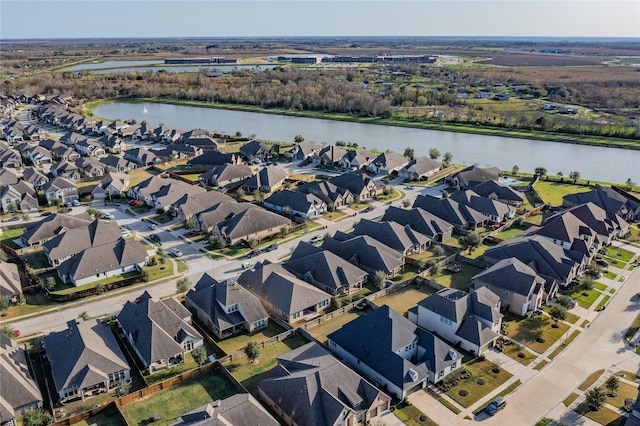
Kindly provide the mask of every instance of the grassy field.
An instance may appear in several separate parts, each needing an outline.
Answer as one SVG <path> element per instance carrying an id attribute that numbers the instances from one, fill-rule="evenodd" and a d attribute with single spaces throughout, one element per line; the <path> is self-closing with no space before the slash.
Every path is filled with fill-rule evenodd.
<path id="1" fill-rule="evenodd" d="M 536 357 L 536 356 L 529 351 L 523 347 L 516 344 L 511 344 L 505 346 L 503 353 L 522 364 L 526 366 L 530 364 Z M 521 352 L 524 356 L 522 357 L 518 356 Z"/>
<path id="2" fill-rule="evenodd" d="M 635 253 L 618 247 L 610 246 L 606 248 L 606 257 L 612 258 L 627 263 L 634 257 Z"/>
<path id="3" fill-rule="evenodd" d="M 465 263 L 460 263 L 461 272 L 451 272 L 447 270 L 443 270 L 434 277 L 432 278 L 438 283 L 447 287 L 458 289 L 466 291 L 468 285 L 471 281 L 471 277 L 483 271 L 481 268 Z"/>
<path id="4" fill-rule="evenodd" d="M 575 411 L 580 414 L 602 425 L 611 426 L 622 426 L 625 422 L 625 417 L 618 413 L 606 407 L 602 407 L 597 411 L 591 411 L 588 406 L 584 402 L 577 407 Z"/>
<path id="5" fill-rule="evenodd" d="M 324 322 L 314 327 L 307 329 L 308 332 L 321 343 L 326 344 L 328 334 L 332 333 L 340 328 L 344 325 L 356 319 L 365 314 L 365 311 L 354 309 L 349 312 L 343 314 L 330 320 Z"/>
<path id="6" fill-rule="evenodd" d="M 189 380 L 175 387 L 160 392 L 144 400 L 132 403 L 122 407 L 122 411 L 129 425 L 135 426 L 140 425 L 146 425 L 152 422 L 159 425 L 170 425 L 175 423 L 178 417 L 189 411 L 216 400 L 226 398 L 236 393 L 232 385 L 221 375 L 214 373 L 207 373 Z M 160 420 L 153 422 L 154 413 L 160 414 Z"/>
<path id="7" fill-rule="evenodd" d="M 222 340 L 216 341 L 220 348 L 228 354 L 233 353 L 242 349 L 251 341 L 262 342 L 285 331 L 282 327 L 271 321 L 266 328 L 258 331 L 252 334 L 243 334 Z"/>
<path id="8" fill-rule="evenodd" d="M 594 288 L 594 289 L 586 291 L 582 290 L 575 290 L 571 292 L 562 291 L 561 293 L 569 296 L 573 298 L 577 301 L 578 305 L 586 309 L 588 309 L 592 306 L 596 299 L 600 296 L 601 292 Z"/>
<path id="9" fill-rule="evenodd" d="M 524 344 L 530 349 L 538 353 L 543 353 L 559 339 L 568 330 L 569 326 L 563 323 L 558 323 L 558 328 L 551 327 L 554 322 L 552 319 L 546 316 L 538 316 L 531 320 L 511 314 L 507 314 L 503 320 L 503 324 L 507 324 L 507 336 Z M 536 339 L 543 339 L 539 341 Z"/>
<path id="10" fill-rule="evenodd" d="M 165 264 L 158 263 L 154 266 L 148 266 L 143 269 L 149 274 L 149 281 L 153 281 L 159 279 L 169 277 L 173 275 L 173 266 L 171 262 L 165 262 Z"/>
<path id="11" fill-rule="evenodd" d="M 471 373 L 470 379 L 461 380 L 457 386 L 453 386 L 446 394 L 464 407 L 468 407 L 486 395 L 488 395 L 510 378 L 512 374 L 505 370 L 496 366 L 495 364 L 487 360 L 481 361 L 475 360 L 462 365 Z M 467 396 L 458 395 L 460 390 L 464 390 L 468 392 Z M 483 385 L 478 384 L 479 379 L 485 380 Z M 491 370 L 495 368 L 499 369 L 497 374 Z"/>
<path id="12" fill-rule="evenodd" d="M 2 235 L 0 235 L 0 243 L 14 249 L 18 249 L 21 247 L 12 241 L 22 236 L 24 232 L 24 228 L 7 229 L 3 228 L 2 231 Z"/>
<path id="13" fill-rule="evenodd" d="M 193 357 L 190 353 L 185 353 L 185 362 L 176 365 L 164 370 L 162 370 L 153 374 L 145 376 L 145 381 L 150 385 L 161 382 L 190 370 L 194 369 L 198 366 Z"/>
<path id="14" fill-rule="evenodd" d="M 562 198 L 566 195 L 590 191 L 594 188 L 584 186 L 569 184 L 571 183 L 562 183 L 554 182 L 540 181 L 536 183 L 535 188 L 543 201 L 553 207 L 558 207 L 562 206 Z"/>
<path id="15" fill-rule="evenodd" d="M 91 425 L 106 426 L 127 426 L 115 409 L 106 409 L 97 415 L 93 416 L 88 419 L 75 424 L 75 426 L 87 426 Z"/>
<path id="16" fill-rule="evenodd" d="M 618 408 L 623 408 L 625 399 L 631 399 L 635 401 L 638 395 L 639 391 L 637 385 L 631 385 L 620 381 L 618 390 L 615 396 L 608 396 L 607 400 L 606 402 Z M 607 392 L 606 388 L 603 389 Z"/>
<path id="17" fill-rule="evenodd" d="M 548 357 L 549 359 L 553 359 L 567 347 L 580 333 L 578 330 L 574 330 L 567 338 L 567 339 L 549 354 Z"/>
<path id="18" fill-rule="evenodd" d="M 527 227 L 514 225 L 508 229 L 500 232 L 493 236 L 500 239 L 505 240 L 516 237 L 517 236 L 521 234 L 528 229 Z"/>
<path id="19" fill-rule="evenodd" d="M 409 285 L 409 286 L 385 296 L 374 300 L 374 303 L 380 306 L 387 305 L 400 314 L 405 315 L 409 308 L 415 305 L 420 301 L 430 295 L 435 293 L 435 289 L 426 285 L 417 286 Z"/>

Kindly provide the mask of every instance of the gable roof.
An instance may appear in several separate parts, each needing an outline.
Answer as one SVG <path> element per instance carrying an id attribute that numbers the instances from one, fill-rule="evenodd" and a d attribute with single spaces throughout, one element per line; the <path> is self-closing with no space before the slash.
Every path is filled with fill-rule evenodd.
<path id="1" fill-rule="evenodd" d="M 407 225 L 404 226 L 397 223 L 388 221 L 376 222 L 366 219 L 361 219 L 353 230 L 353 235 L 367 235 L 393 249 L 404 253 L 412 248 L 416 246 L 422 246 L 428 244 L 431 240 L 431 238 L 416 231 Z"/>
<path id="2" fill-rule="evenodd" d="M 506 215 L 514 213 L 515 209 L 511 206 L 502 202 L 483 197 L 474 192 L 475 191 L 470 189 L 468 190 L 458 190 L 451 195 L 451 199 L 456 201 L 461 204 L 468 206 L 479 212 L 489 216 L 503 217 Z"/>
<path id="3" fill-rule="evenodd" d="M 221 203 L 233 203 L 238 204 L 233 198 L 219 191 L 206 191 L 194 194 L 186 194 L 182 196 L 171 205 L 171 208 L 176 211 L 181 210 L 182 214 L 187 218 L 208 210 Z"/>
<path id="4" fill-rule="evenodd" d="M 217 400 L 183 415 L 173 426 L 224 426 L 231 425 L 238 426 L 249 425 L 272 426 L 278 426 L 279 424 L 259 402 L 250 393 L 241 393 L 229 397 L 223 400 Z"/>
<path id="5" fill-rule="evenodd" d="M 85 226 L 71 229 L 56 236 L 43 244 L 43 249 L 48 255 L 50 259 L 58 259 L 73 255 L 91 247 L 98 246 L 109 243 L 114 243 L 122 237 L 117 222 L 113 221 L 102 221 L 97 219 Z"/>
<path id="6" fill-rule="evenodd" d="M 130 182 L 130 176 L 124 173 L 111 172 L 103 177 L 99 185 L 103 190 L 111 186 L 115 188 L 121 192 L 124 192 Z"/>
<path id="7" fill-rule="evenodd" d="M 56 390 L 59 392 L 64 389 L 75 385 L 80 389 L 108 380 L 108 374 L 130 368 L 109 326 L 97 320 L 84 321 L 79 323 L 73 320 L 67 323 L 67 329 L 59 332 L 52 333 L 44 337 L 43 341 L 51 369 Z"/>
<path id="8" fill-rule="evenodd" d="M 473 208 L 446 197 L 442 199 L 422 195 L 418 195 L 415 200 L 412 207 L 414 208 L 418 207 L 454 225 L 460 226 L 464 226 L 468 223 L 478 224 L 484 222 L 486 219 L 483 214 Z"/>
<path id="9" fill-rule="evenodd" d="M 252 140 L 242 145 L 239 149 L 240 154 L 245 157 L 249 158 L 253 157 L 257 155 L 271 155 L 275 151 L 268 145 L 262 141 Z"/>
<path id="10" fill-rule="evenodd" d="M 401 253 L 370 237 L 365 235 L 350 238 L 344 241 L 339 241 L 334 238 L 325 239 L 321 247 L 326 249 L 346 260 L 351 261 L 360 267 L 364 267 L 372 271 L 376 271 L 380 270 L 388 274 L 404 264 L 404 257 Z"/>
<path id="11" fill-rule="evenodd" d="M 506 185 L 493 180 L 488 180 L 483 182 L 474 184 L 471 188 L 475 193 L 482 197 L 489 197 L 493 195 L 498 199 L 503 200 L 507 200 L 517 202 L 524 202 L 524 196 L 519 192 Z"/>
<path id="12" fill-rule="evenodd" d="M 417 174 L 418 177 L 433 171 L 435 170 L 439 170 L 442 165 L 442 163 L 425 156 L 421 156 L 411 161 L 402 168 L 407 171 L 407 173 L 413 172 Z"/>
<path id="13" fill-rule="evenodd" d="M 353 194 L 357 196 L 361 195 L 366 188 L 370 186 L 378 190 L 379 186 L 370 178 L 364 175 L 352 173 L 344 173 L 340 175 L 330 178 L 329 181 L 338 187 L 345 188 L 349 190 Z"/>
<path id="14" fill-rule="evenodd" d="M 5 335 L 0 335 L 0 375 L 2 384 L 0 387 L 0 424 L 7 422 L 15 417 L 15 411 L 19 408 L 36 403 L 42 403 L 43 399 L 33 374 L 26 347 L 18 345 Z"/>
<path id="15" fill-rule="evenodd" d="M 288 207 L 297 212 L 307 212 L 314 206 L 320 206 L 326 203 L 313 194 L 294 191 L 285 189 L 274 193 L 264 200 L 265 206 L 269 204 L 283 208 Z"/>
<path id="16" fill-rule="evenodd" d="M 452 181 L 457 178 L 460 185 L 465 186 L 476 183 L 479 183 L 490 180 L 498 180 L 500 174 L 500 170 L 494 167 L 483 169 L 474 165 L 473 165 L 454 173 L 448 176 L 446 179 Z"/>
<path id="17" fill-rule="evenodd" d="M 212 167 L 213 166 L 223 165 L 229 163 L 236 163 L 236 159 L 235 155 L 221 152 L 214 150 L 204 152 L 204 153 L 188 161 L 188 164 L 198 166 Z"/>
<path id="18" fill-rule="evenodd" d="M 87 226 L 92 222 L 91 217 L 85 213 L 75 216 L 64 214 L 55 213 L 46 217 L 40 221 L 27 227 L 22 236 L 22 240 L 28 244 L 32 244 L 55 237 L 58 234 L 67 230 Z"/>
<path id="19" fill-rule="evenodd" d="M 485 270 L 472 277 L 472 283 L 477 283 L 478 281 L 522 295 L 527 296 L 533 293 L 539 285 L 544 286 L 546 280 L 540 276 L 530 267 L 518 259 L 514 258 L 507 258 L 501 260 Z"/>
<path id="20" fill-rule="evenodd" d="M 389 152 L 385 152 L 379 155 L 373 162 L 374 164 L 384 166 L 389 170 L 404 166 L 408 164 L 409 160 L 405 157 L 397 153 L 391 151 Z"/>
<path id="21" fill-rule="evenodd" d="M 395 222 L 401 225 L 407 225 L 418 232 L 433 239 L 437 235 L 441 235 L 450 234 L 454 227 L 448 222 L 431 213 L 419 208 L 414 208 L 407 210 L 398 207 L 390 206 L 385 212 L 381 220 Z"/>
<path id="22" fill-rule="evenodd" d="M 238 165 L 234 164 L 225 164 L 223 165 L 217 166 L 206 172 L 201 175 L 201 179 L 208 181 L 214 180 L 220 182 L 243 179 L 253 175 L 253 171 L 249 166 L 242 164 Z"/>
<path id="23" fill-rule="evenodd" d="M 272 165 L 263 167 L 258 173 L 250 177 L 243 185 L 243 187 L 252 188 L 259 188 L 264 186 L 272 188 L 279 184 L 288 176 L 288 172 L 280 166 Z"/>
<path id="24" fill-rule="evenodd" d="M 18 271 L 18 265 L 0 260 L 0 297 L 8 295 L 16 295 L 22 292 L 22 287 L 20 277 Z"/>
<path id="25" fill-rule="evenodd" d="M 317 181 L 297 186 L 296 191 L 304 193 L 313 194 L 328 204 L 333 204 L 342 199 L 346 199 L 353 196 L 349 190 L 345 188 L 340 188 L 334 184 L 328 181 Z"/>
<path id="26" fill-rule="evenodd" d="M 169 206 L 182 198 L 186 195 L 190 195 L 203 194 L 207 192 L 204 188 L 171 178 L 165 178 L 158 176 L 152 176 L 131 189 L 147 198 L 151 197 L 163 206 Z"/>
<path id="27" fill-rule="evenodd" d="M 51 192 L 64 189 L 73 189 L 77 191 L 77 187 L 73 182 L 62 177 L 57 177 L 50 181 L 49 181 L 43 185 L 43 192 Z"/>
<path id="28" fill-rule="evenodd" d="M 248 236 L 270 229 L 279 229 L 284 226 L 292 224 L 290 220 L 275 213 L 267 211 L 261 208 L 250 208 L 233 215 L 232 217 L 217 224 L 218 229 L 231 240 Z"/>

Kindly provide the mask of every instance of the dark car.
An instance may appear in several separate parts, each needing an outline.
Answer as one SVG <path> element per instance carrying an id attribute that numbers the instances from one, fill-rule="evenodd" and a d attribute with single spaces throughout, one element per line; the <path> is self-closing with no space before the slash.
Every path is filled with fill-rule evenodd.
<path id="1" fill-rule="evenodd" d="M 278 244 L 276 243 L 274 243 L 266 247 L 265 251 L 268 252 L 275 250 L 278 248 Z"/>
<path id="2" fill-rule="evenodd" d="M 160 237 L 156 234 L 151 234 L 149 237 L 150 240 L 155 243 L 161 245 L 161 241 Z"/>
<path id="3" fill-rule="evenodd" d="M 485 409 L 486 413 L 492 416 L 496 414 L 499 410 L 503 409 L 506 405 L 506 399 L 503 397 L 498 397 L 488 405 Z"/>
<path id="4" fill-rule="evenodd" d="M 46 211 L 42 213 L 41 216 L 45 217 L 51 215 L 52 213 L 48 211 Z"/>
<path id="5" fill-rule="evenodd" d="M 261 250 L 257 249 L 255 249 L 248 253 L 247 257 L 250 258 L 257 256 L 261 254 Z"/>

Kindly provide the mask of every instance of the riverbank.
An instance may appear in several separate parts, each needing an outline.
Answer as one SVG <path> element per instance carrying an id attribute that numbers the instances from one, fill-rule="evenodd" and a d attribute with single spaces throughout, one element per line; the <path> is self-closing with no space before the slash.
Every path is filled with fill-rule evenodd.
<path id="1" fill-rule="evenodd" d="M 107 99 L 86 104 L 82 108 L 82 114 L 87 115 L 93 115 L 93 110 L 103 104 L 111 102 L 146 103 L 156 103 L 229 110 L 320 119 L 411 128 L 483 135 L 488 136 L 506 137 L 595 146 L 640 150 L 640 140 L 635 140 L 581 135 L 577 135 L 531 130 L 532 131 L 499 128 L 446 122 L 434 122 L 414 121 L 395 118 L 359 117 L 345 114 L 308 111 L 295 111 L 283 109 L 264 109 L 256 106 L 246 105 L 214 103 L 199 101 L 182 100 L 173 98 L 136 98 L 124 97 Z"/>

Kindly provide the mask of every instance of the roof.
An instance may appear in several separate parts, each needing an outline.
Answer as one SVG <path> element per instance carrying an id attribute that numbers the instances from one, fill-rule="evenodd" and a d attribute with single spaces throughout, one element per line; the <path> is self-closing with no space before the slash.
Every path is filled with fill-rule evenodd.
<path id="1" fill-rule="evenodd" d="M 462 186 L 467 186 L 474 183 L 479 183 L 490 180 L 497 180 L 500 174 L 500 170 L 494 167 L 485 169 L 472 165 L 458 172 L 454 173 L 447 177 L 448 180 L 458 179 L 459 184 Z"/>
<path id="2" fill-rule="evenodd" d="M 73 189 L 77 191 L 77 187 L 73 182 L 62 177 L 57 177 L 50 181 L 49 181 L 43 185 L 43 190 L 45 193 L 69 188 Z"/>
<path id="3" fill-rule="evenodd" d="M 253 140 L 246 143 L 242 145 L 239 149 L 240 154 L 245 157 L 250 158 L 259 155 L 270 155 L 271 153 L 275 153 L 269 145 L 262 141 Z"/>
<path id="4" fill-rule="evenodd" d="M 250 425 L 271 426 L 278 426 L 279 424 L 259 402 L 249 393 L 235 394 L 223 400 L 217 400 L 183 415 L 173 426 L 225 426 L 229 425 L 238 426 Z"/>
<path id="5" fill-rule="evenodd" d="M 235 163 L 236 161 L 235 155 L 231 154 L 224 153 L 215 150 L 211 150 L 204 153 L 188 161 L 188 164 L 192 165 L 203 166 L 214 166 L 221 165 L 229 163 Z"/>
<path id="6" fill-rule="evenodd" d="M 412 206 L 414 208 L 418 207 L 440 218 L 445 221 L 458 226 L 463 226 L 469 223 L 477 224 L 485 221 L 486 219 L 483 214 L 473 208 L 449 198 L 442 199 L 428 196 L 418 195 Z"/>
<path id="7" fill-rule="evenodd" d="M 184 351 L 181 343 L 188 337 L 202 339 L 201 335 L 190 324 L 186 322 L 161 300 L 152 298 L 146 290 L 135 302 L 127 301 L 117 318 L 124 331 L 131 336 L 134 345 L 146 365 L 162 359 L 166 359 Z"/>
<path id="8" fill-rule="evenodd" d="M 87 214 L 83 214 L 75 216 L 64 214 L 53 214 L 46 217 L 40 221 L 32 225 L 28 226 L 22 236 L 23 241 L 32 244 L 52 238 L 61 233 L 67 230 L 87 226 L 92 222 L 91 217 Z"/>
<path id="9" fill-rule="evenodd" d="M 389 169 L 389 170 L 404 166 L 409 163 L 409 159 L 397 153 L 393 152 L 384 152 L 377 157 L 372 163 L 382 165 Z"/>
<path id="10" fill-rule="evenodd" d="M 133 191 L 140 194 L 146 198 L 151 197 L 164 206 L 168 206 L 174 203 L 186 195 L 202 194 L 208 191 L 204 188 L 171 178 L 165 178 L 158 176 L 152 176 L 139 184 L 132 188 Z"/>
<path id="11" fill-rule="evenodd" d="M 130 176 L 124 173 L 111 172 L 104 176 L 99 185 L 102 189 L 106 189 L 107 187 L 111 186 L 117 189 L 122 193 L 126 189 L 130 182 Z"/>
<path id="12" fill-rule="evenodd" d="M 532 294 L 540 284 L 544 286 L 546 280 L 537 274 L 536 271 L 516 258 L 507 258 L 499 261 L 487 269 L 472 277 L 472 283 L 480 282 L 526 296 Z M 478 285 L 473 286 L 478 288 Z"/>
<path id="13" fill-rule="evenodd" d="M 471 186 L 474 192 L 480 196 L 488 198 L 494 196 L 500 200 L 507 200 L 517 202 L 524 202 L 524 196 L 519 192 L 508 186 L 493 180 L 488 180 Z"/>
<path id="14" fill-rule="evenodd" d="M 321 246 L 346 260 L 354 263 L 360 267 L 366 268 L 370 271 L 376 271 L 380 270 L 388 274 L 404 264 L 404 256 L 399 252 L 368 236 L 364 235 L 354 237 L 344 241 L 338 241 L 335 239 L 325 239 Z"/>
<path id="15" fill-rule="evenodd" d="M 0 423 L 4 423 L 14 418 L 15 411 L 19 408 L 29 405 L 36 402 L 42 403 L 43 399 L 35 379 L 31 366 L 26 347 L 18 345 L 5 335 L 0 335 L 0 374 L 2 386 L 0 386 Z"/>
<path id="16" fill-rule="evenodd" d="M 414 159 L 407 164 L 403 168 L 408 172 L 412 172 L 417 173 L 418 176 L 421 176 L 435 170 L 439 170 L 442 165 L 442 163 L 434 160 L 425 156 Z"/>
<path id="17" fill-rule="evenodd" d="M 18 183 L 19 179 L 17 175 L 12 171 L 6 168 L 0 167 L 0 186 L 7 185 L 13 185 Z"/>
<path id="18" fill-rule="evenodd" d="M 563 197 L 563 205 L 573 206 L 590 202 L 598 206 L 611 213 L 619 213 L 624 206 L 628 209 L 635 212 L 640 212 L 640 203 L 630 198 L 625 197 L 624 195 L 608 187 L 598 185 L 595 190 L 567 195 Z"/>
<path id="19" fill-rule="evenodd" d="M 249 209 L 256 208 L 260 208 L 255 205 L 250 203 L 239 203 L 235 201 L 224 202 L 220 202 L 202 212 L 197 214 L 198 219 L 207 231 L 211 228 L 215 227 L 218 223 L 229 219 L 234 215 Z"/>
<path id="20" fill-rule="evenodd" d="M 233 198 L 219 191 L 207 191 L 194 194 L 185 194 L 182 196 L 171 205 L 171 208 L 175 210 L 181 210 L 182 213 L 187 219 L 193 216 L 206 211 L 221 203 L 233 203 L 238 204 Z"/>
<path id="21" fill-rule="evenodd" d="M 313 194 L 328 204 L 332 204 L 335 203 L 341 199 L 346 199 L 353 196 L 349 190 L 345 188 L 341 188 L 328 181 L 316 181 L 310 183 L 304 184 L 295 188 L 299 192 Z"/>
<path id="22" fill-rule="evenodd" d="M 205 312 L 218 330 L 224 330 L 246 322 L 250 324 L 269 317 L 268 314 L 257 297 L 231 279 L 219 282 L 205 273 L 191 290 L 187 294 L 185 298 Z M 228 313 L 226 308 L 238 304 L 238 310 Z"/>
<path id="23" fill-rule="evenodd" d="M 222 182 L 247 178 L 253 175 L 252 169 L 248 165 L 225 164 L 223 165 L 217 166 L 206 172 L 201 175 L 201 179 L 208 181 L 214 180 L 220 182 Z"/>
<path id="24" fill-rule="evenodd" d="M 233 216 L 229 219 L 218 223 L 217 228 L 232 241 L 238 238 L 243 238 L 270 229 L 279 229 L 284 226 L 292 224 L 290 220 L 275 213 L 267 211 L 261 208 L 249 208 Z"/>
<path id="25" fill-rule="evenodd" d="M 288 176 L 288 172 L 280 166 L 272 165 L 263 167 L 258 173 L 252 176 L 243 184 L 243 188 L 253 188 L 268 187 L 272 189 L 283 181 Z"/>
<path id="26" fill-rule="evenodd" d="M 283 208 L 288 207 L 294 211 L 307 213 L 313 207 L 325 204 L 323 200 L 312 194 L 284 189 L 274 193 L 263 201 L 266 207 L 271 205 Z"/>
<path id="27" fill-rule="evenodd" d="M 58 392 L 64 389 L 75 385 L 80 389 L 107 381 L 109 373 L 125 370 L 130 368 L 109 326 L 97 320 L 77 322 L 73 320 L 67 323 L 67 329 L 47 335 L 42 339 L 51 367 L 55 387 Z"/>
<path id="28" fill-rule="evenodd" d="M 109 243 L 114 243 L 122 237 L 117 222 L 113 221 L 102 221 L 96 219 L 85 227 L 74 228 L 58 235 L 43 244 L 43 249 L 50 259 L 59 259 L 67 257 L 80 252 L 88 248 Z"/>
<path id="29" fill-rule="evenodd" d="M 431 238 L 416 231 L 407 225 L 404 226 L 397 223 L 388 221 L 376 222 L 367 219 L 363 219 L 358 222 L 353 231 L 353 235 L 367 235 L 395 250 L 405 253 L 409 250 L 417 246 L 424 246 L 430 242 Z"/>
<path id="30" fill-rule="evenodd" d="M 260 382 L 257 386 L 296 424 L 314 426 L 331 426 L 339 423 L 344 417 L 345 412 L 356 416 L 369 410 L 377 400 L 390 400 L 390 398 L 355 372 L 341 363 L 319 344 L 311 342 L 285 354 L 277 358 L 278 365 L 269 378 Z M 296 395 L 295 399 L 290 395 Z"/>
<path id="31" fill-rule="evenodd" d="M 0 296 L 11 295 L 16 295 L 22 292 L 22 287 L 20 277 L 18 271 L 18 265 L 16 264 L 5 262 L 0 260 Z"/>
<path id="32" fill-rule="evenodd" d="M 439 338 L 430 333 L 425 331 L 386 305 L 383 306 L 344 325 L 338 330 L 328 335 L 328 339 L 334 342 L 345 350 L 391 382 L 403 390 L 414 386 L 415 382 L 409 374 L 409 370 L 417 372 L 419 382 L 425 380 L 429 371 L 437 372 L 455 363 L 460 354 Z M 402 357 L 398 352 L 413 343 L 423 350 L 418 349 L 418 353 L 423 352 L 413 362 Z"/>
<path id="33" fill-rule="evenodd" d="M 382 218 L 383 221 L 390 221 L 398 223 L 402 225 L 408 225 L 416 231 L 433 239 L 437 235 L 451 234 L 453 226 L 448 222 L 431 213 L 419 208 L 415 208 L 408 210 L 403 209 L 398 207 L 390 206 L 385 212 Z"/>
<path id="34" fill-rule="evenodd" d="M 368 187 L 372 187 L 378 190 L 379 186 L 370 178 L 364 175 L 352 173 L 344 173 L 340 175 L 330 178 L 329 181 L 338 187 L 345 188 L 349 190 L 353 195 L 358 196 Z"/>
<path id="35" fill-rule="evenodd" d="M 347 151 L 339 147 L 331 145 L 324 148 L 319 151 L 318 156 L 321 158 L 326 157 L 330 162 L 335 163 L 339 162 L 347 153 Z"/>
<path id="36" fill-rule="evenodd" d="M 468 190 L 458 190 L 451 195 L 451 199 L 457 201 L 458 203 L 466 205 L 483 214 L 491 216 L 503 217 L 506 215 L 515 213 L 515 209 L 511 206 L 505 203 L 484 197 L 480 196 L 469 188 Z"/>

